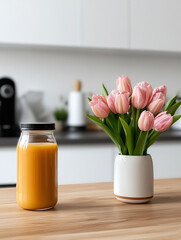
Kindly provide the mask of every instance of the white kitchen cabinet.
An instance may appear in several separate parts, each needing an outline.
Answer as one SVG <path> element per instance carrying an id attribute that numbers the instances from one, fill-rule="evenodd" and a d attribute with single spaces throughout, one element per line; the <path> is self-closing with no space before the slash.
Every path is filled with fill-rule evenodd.
<path id="1" fill-rule="evenodd" d="M 12 184 L 16 183 L 16 147 L 0 147 L 0 184 Z"/>
<path id="2" fill-rule="evenodd" d="M 58 183 L 61 184 L 87 183 L 92 182 L 100 182 L 113 181 L 113 165 L 114 161 L 113 152 L 113 145 L 102 145 L 100 144 L 96 145 L 63 145 L 58 146 Z M 0 147 L 0 184 L 12 184 L 16 183 L 16 147 Z"/>
<path id="3" fill-rule="evenodd" d="M 124 48 L 128 47 L 128 0 L 98 0 L 94 1 L 90 0 L 82 0 L 82 41 L 81 45 L 88 47 L 114 48 Z"/>
<path id="4" fill-rule="evenodd" d="M 181 141 L 174 141 L 170 142 L 158 142 L 150 147 L 148 153 L 151 154 L 153 160 L 154 170 L 154 176 L 156 179 L 159 178 L 181 178 Z"/>
<path id="5" fill-rule="evenodd" d="M 179 0 L 135 0 L 131 0 L 130 5 L 130 45 L 131 49 L 161 50 L 168 51 L 181 51 L 181 6 L 181 1 Z"/>
<path id="6" fill-rule="evenodd" d="M 7 43 L 30 44 L 51 45 L 80 46 L 80 0 L 27 0 L 29 1 L 21 0 L 0 0 L 0 43 Z"/>
<path id="7" fill-rule="evenodd" d="M 113 181 L 113 170 L 114 160 L 113 149 L 113 145 L 106 145 L 96 144 L 94 145 L 79 145 L 59 146 L 58 157 L 59 161 L 58 162 L 58 168 L 59 184 L 87 183 L 94 182 L 106 182 Z"/>
<path id="8" fill-rule="evenodd" d="M 181 51 L 181 1 L 179 0 L 104 0 L 25 0 L 0 0 L 0 44 L 19 44 L 59 46 L 82 47 L 128 49 L 152 50 L 165 51 Z"/>
<path id="9" fill-rule="evenodd" d="M 58 156 L 58 183 L 61 184 L 87 183 L 96 182 L 106 182 L 113 181 L 113 176 L 114 162 L 115 158 L 118 153 L 117 148 L 112 144 L 79 144 L 77 145 L 59 145 Z M 154 168 L 154 175 L 155 179 L 162 178 L 181 178 L 181 142 L 177 141 L 169 142 L 164 141 L 162 142 L 157 142 L 152 146 L 150 148 L 148 152 L 152 156 Z M 0 184 L 12 184 L 16 183 L 16 147 L 0 147 Z"/>
<path id="10" fill-rule="evenodd" d="M 0 36 L 0 43 L 25 44 L 35 45 L 78 46 L 109 48 L 124 48 L 128 46 L 128 0 L 98 0 L 94 1 L 90 0 L 15 0 L 0 0 L 0 27 L 1 31 Z"/>

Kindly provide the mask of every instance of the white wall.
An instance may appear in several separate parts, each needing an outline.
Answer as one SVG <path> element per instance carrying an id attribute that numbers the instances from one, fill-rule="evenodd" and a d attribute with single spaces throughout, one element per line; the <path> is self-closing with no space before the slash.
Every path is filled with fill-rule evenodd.
<path id="1" fill-rule="evenodd" d="M 18 97 L 28 90 L 41 90 L 45 92 L 45 101 L 48 108 L 53 109 L 58 105 L 58 100 L 60 95 L 67 95 L 72 88 L 73 82 L 77 77 L 83 80 L 83 90 L 86 92 L 95 92 L 99 93 L 102 81 L 106 85 L 109 90 L 115 88 L 115 81 L 118 75 L 123 74 L 130 76 L 133 84 L 139 81 L 149 81 L 154 87 L 165 83 L 168 87 L 168 95 L 174 95 L 179 89 L 181 92 L 181 55 L 171 55 L 167 53 L 138 52 L 118 51 L 103 51 L 75 49 L 50 49 L 10 48 L 1 46 L 0 51 L 0 76 L 10 76 L 16 81 L 18 93 Z"/>

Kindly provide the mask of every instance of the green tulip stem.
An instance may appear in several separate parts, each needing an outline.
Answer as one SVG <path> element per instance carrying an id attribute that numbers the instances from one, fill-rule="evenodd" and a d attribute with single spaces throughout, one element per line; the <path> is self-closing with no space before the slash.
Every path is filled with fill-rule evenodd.
<path id="1" fill-rule="evenodd" d="M 141 109 L 136 109 L 136 118 L 135 127 L 135 131 L 136 141 L 137 141 L 139 133 L 138 128 L 138 121 L 140 114 Z"/>

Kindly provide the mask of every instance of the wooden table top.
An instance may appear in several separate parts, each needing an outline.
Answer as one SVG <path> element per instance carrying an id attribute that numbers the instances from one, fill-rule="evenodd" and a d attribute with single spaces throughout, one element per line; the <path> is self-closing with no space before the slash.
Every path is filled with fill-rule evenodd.
<path id="1" fill-rule="evenodd" d="M 54 209 L 47 211 L 29 211 L 21 209 L 16 203 L 15 196 L 15 188 L 6 188 L 0 189 L 0 239 L 30 239 L 34 240 L 39 239 L 84 240 L 97 239 L 104 239 L 108 240 L 117 239 L 131 240 L 150 239 L 169 239 L 167 240 L 181 239 L 181 179 L 168 179 L 164 180 L 155 180 L 155 197 L 150 203 L 137 205 L 122 203 L 115 199 L 113 195 L 113 183 L 103 183 L 72 185 L 67 185 L 59 186 L 59 201 Z"/>

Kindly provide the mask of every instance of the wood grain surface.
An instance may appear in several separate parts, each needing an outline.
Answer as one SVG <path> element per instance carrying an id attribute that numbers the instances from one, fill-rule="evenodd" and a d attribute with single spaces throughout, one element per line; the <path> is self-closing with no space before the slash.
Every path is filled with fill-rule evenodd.
<path id="1" fill-rule="evenodd" d="M 15 188 L 7 188 L 0 189 L 0 239 L 30 239 L 34 240 L 39 239 L 83 240 L 98 239 L 104 239 L 108 240 L 117 239 L 131 240 L 152 239 L 169 239 L 167 240 L 181 239 L 181 179 L 169 179 L 165 180 L 155 180 L 155 197 L 150 203 L 137 205 L 122 203 L 115 199 L 113 195 L 113 183 L 104 183 L 73 185 L 69 185 L 59 186 L 59 201 L 57 205 L 54 209 L 47 211 L 29 211 L 21 209 L 16 203 L 15 196 Z"/>

